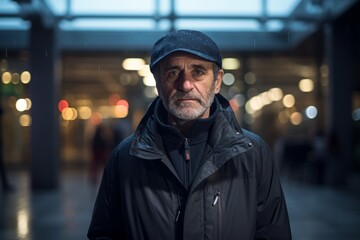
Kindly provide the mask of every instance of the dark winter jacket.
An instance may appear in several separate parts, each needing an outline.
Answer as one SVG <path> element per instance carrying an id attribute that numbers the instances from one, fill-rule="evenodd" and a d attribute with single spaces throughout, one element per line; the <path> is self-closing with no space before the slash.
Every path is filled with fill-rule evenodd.
<path id="1" fill-rule="evenodd" d="M 135 133 L 119 144 L 112 154 L 105 169 L 95 206 L 88 234 L 89 239 L 173 240 L 183 239 L 188 240 L 241 240 L 262 239 L 285 240 L 291 239 L 290 229 L 287 210 L 276 167 L 269 149 L 262 139 L 256 135 L 240 128 L 228 103 L 222 96 L 216 95 L 221 106 L 211 129 L 207 146 L 203 156 L 204 160 L 188 191 L 182 184 L 164 149 L 162 139 L 153 115 L 155 106 L 159 100 L 155 100 L 140 123 Z"/>

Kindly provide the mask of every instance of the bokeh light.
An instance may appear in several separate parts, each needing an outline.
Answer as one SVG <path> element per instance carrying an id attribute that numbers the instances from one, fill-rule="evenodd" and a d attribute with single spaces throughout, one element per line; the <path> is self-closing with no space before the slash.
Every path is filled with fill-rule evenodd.
<path id="1" fill-rule="evenodd" d="M 103 117 L 102 116 L 99 112 L 93 112 L 93 113 L 90 119 L 91 124 L 95 125 L 99 125 L 102 121 Z"/>
<path id="2" fill-rule="evenodd" d="M 264 93 L 259 94 L 259 96 L 261 100 L 261 101 L 264 106 L 270 104 L 272 102 L 269 97 L 269 94 L 266 92 L 262 92 Z"/>
<path id="3" fill-rule="evenodd" d="M 146 87 L 147 86 L 151 87 L 156 86 L 156 81 L 153 75 L 151 74 L 152 75 L 148 75 L 143 78 L 143 83 Z"/>
<path id="4" fill-rule="evenodd" d="M 58 104 L 58 108 L 61 113 L 64 109 L 69 107 L 69 105 L 68 101 L 67 101 L 63 99 L 64 100 L 60 100 Z"/>
<path id="5" fill-rule="evenodd" d="M 2 82 L 5 84 L 9 84 L 11 82 L 11 78 L 12 76 L 10 72 L 4 72 L 2 75 Z"/>
<path id="6" fill-rule="evenodd" d="M 122 105 L 117 105 L 115 108 L 115 116 L 119 118 L 123 118 L 127 117 L 128 113 L 128 108 L 126 106 Z"/>
<path id="7" fill-rule="evenodd" d="M 27 104 L 26 109 L 26 110 L 30 110 L 32 106 L 32 102 L 31 99 L 27 98 L 25 98 L 26 104 Z"/>
<path id="8" fill-rule="evenodd" d="M 29 83 L 31 79 L 31 75 L 29 71 L 25 71 L 21 73 L 20 78 L 20 79 L 23 84 L 27 84 Z"/>
<path id="9" fill-rule="evenodd" d="M 32 120 L 31 116 L 28 114 L 24 114 L 20 116 L 19 121 L 20 125 L 24 127 L 28 127 L 31 126 Z"/>
<path id="10" fill-rule="evenodd" d="M 312 119 L 316 118 L 316 117 L 318 113 L 318 111 L 316 107 L 314 106 L 310 106 L 306 108 L 305 113 L 307 117 L 307 118 Z"/>
<path id="11" fill-rule="evenodd" d="M 283 95 L 283 91 L 279 88 L 272 88 L 268 90 L 269 99 L 272 101 L 278 101 L 282 99 Z"/>
<path id="12" fill-rule="evenodd" d="M 295 112 L 291 114 L 290 119 L 290 120 L 293 125 L 300 125 L 302 121 L 302 117 L 301 113 L 297 112 Z"/>
<path id="13" fill-rule="evenodd" d="M 65 107 L 61 113 L 64 120 L 67 120 L 72 121 L 76 119 L 78 115 L 78 113 L 76 109 L 75 108 L 67 107 L 66 109 Z"/>
<path id="14" fill-rule="evenodd" d="M 240 63 L 239 59 L 235 58 L 223 58 L 222 63 L 223 69 L 226 70 L 235 70 L 239 69 L 241 64 Z"/>
<path id="15" fill-rule="evenodd" d="M 239 59 L 235 58 L 223 58 L 222 62 L 222 66 L 224 70 L 236 70 L 240 68 L 240 63 Z"/>
<path id="16" fill-rule="evenodd" d="M 27 108 L 27 101 L 25 99 L 21 98 L 17 100 L 15 105 L 17 110 L 20 112 L 22 112 L 26 110 Z"/>
<path id="17" fill-rule="evenodd" d="M 143 69 L 144 65 L 145 65 L 145 61 L 141 58 L 127 58 L 122 62 L 122 66 L 125 70 L 129 70 L 138 71 L 142 69 Z"/>
<path id="18" fill-rule="evenodd" d="M 309 92 L 313 91 L 314 87 L 314 85 L 313 80 L 309 79 L 302 79 L 299 83 L 299 89 L 303 92 Z"/>
<path id="19" fill-rule="evenodd" d="M 360 108 L 356 108 L 358 109 L 353 110 L 352 115 L 353 120 L 355 121 L 359 121 L 360 119 Z"/>
<path id="20" fill-rule="evenodd" d="M 129 108 L 129 104 L 128 101 L 124 100 L 126 99 L 122 99 L 120 100 L 115 104 L 118 106 L 123 106 L 127 108 Z"/>
<path id="21" fill-rule="evenodd" d="M 139 76 L 143 77 L 148 76 L 153 74 L 151 73 L 149 65 L 145 64 L 146 65 L 142 65 L 144 66 L 139 70 L 138 71 Z"/>
<path id="22" fill-rule="evenodd" d="M 244 106 L 245 102 L 245 96 L 242 94 L 236 94 L 233 98 L 238 106 L 239 107 L 240 107 Z"/>
<path id="23" fill-rule="evenodd" d="M 86 106 L 81 106 L 81 108 L 80 106 L 78 110 L 79 116 L 79 118 L 82 119 L 87 120 L 85 119 L 90 119 L 90 118 L 92 115 L 92 111 L 90 107 Z"/>
<path id="24" fill-rule="evenodd" d="M 20 81 L 20 77 L 19 73 L 13 73 L 11 78 L 11 82 L 14 84 L 18 84 Z"/>
<path id="25" fill-rule="evenodd" d="M 295 104 L 295 98 L 292 94 L 289 94 L 285 95 L 282 101 L 284 106 L 288 108 L 290 108 L 294 106 Z"/>
<path id="26" fill-rule="evenodd" d="M 256 76 L 253 72 L 249 72 L 244 75 L 244 79 L 247 84 L 251 85 L 255 84 L 256 80 Z"/>
<path id="27" fill-rule="evenodd" d="M 234 84 L 235 80 L 235 78 L 233 74 L 231 73 L 225 73 L 223 77 L 223 82 L 224 84 L 229 86 L 233 84 Z"/>
<path id="28" fill-rule="evenodd" d="M 289 120 L 288 112 L 286 111 L 281 111 L 278 116 L 278 118 L 280 122 L 280 123 L 284 124 L 288 122 Z"/>
<path id="29" fill-rule="evenodd" d="M 110 95 L 108 99 L 110 105 L 114 105 L 112 106 L 116 105 L 116 104 L 120 99 L 120 95 L 116 93 L 114 93 Z"/>

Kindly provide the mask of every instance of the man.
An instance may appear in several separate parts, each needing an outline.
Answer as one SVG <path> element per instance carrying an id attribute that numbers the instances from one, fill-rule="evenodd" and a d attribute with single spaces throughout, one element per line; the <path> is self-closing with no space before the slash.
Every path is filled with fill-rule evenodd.
<path id="1" fill-rule="evenodd" d="M 206 35 L 198 31 L 180 30 L 169 33 L 157 41 L 152 50 L 150 68 L 156 80 L 159 97 L 154 100 L 139 125 L 135 133 L 119 144 L 112 154 L 105 169 L 88 233 L 89 239 L 173 240 L 185 239 L 190 240 L 211 239 L 238 240 L 262 239 L 289 240 L 291 236 L 286 205 L 273 158 L 267 146 L 260 137 L 240 128 L 228 102 L 219 93 L 223 75 L 222 60 L 217 45 Z"/>

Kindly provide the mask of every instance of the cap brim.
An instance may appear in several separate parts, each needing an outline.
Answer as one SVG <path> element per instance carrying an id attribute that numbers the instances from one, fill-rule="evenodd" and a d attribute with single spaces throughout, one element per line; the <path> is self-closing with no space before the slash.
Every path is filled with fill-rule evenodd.
<path id="1" fill-rule="evenodd" d="M 161 61 L 170 55 L 175 52 L 186 52 L 194 55 L 206 60 L 213 62 L 217 64 L 217 60 L 212 57 L 208 55 L 198 51 L 184 48 L 176 48 L 157 58 L 157 60 L 153 62 L 150 66 L 150 69 L 152 73 L 154 68 L 160 61 Z"/>

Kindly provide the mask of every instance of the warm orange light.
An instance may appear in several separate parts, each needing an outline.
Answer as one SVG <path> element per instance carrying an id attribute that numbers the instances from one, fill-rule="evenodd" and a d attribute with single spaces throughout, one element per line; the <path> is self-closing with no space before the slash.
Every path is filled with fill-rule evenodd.
<path id="1" fill-rule="evenodd" d="M 21 82 L 25 84 L 28 84 L 29 83 L 31 79 L 31 75 L 29 71 L 25 71 L 21 73 L 20 78 Z"/>
<path id="2" fill-rule="evenodd" d="M 120 98 L 119 94 L 115 93 L 114 93 L 110 95 L 108 99 L 109 103 L 109 104 L 113 106 L 117 104 L 117 103 L 120 99 Z"/>
<path id="3" fill-rule="evenodd" d="M 21 115 L 19 119 L 20 125 L 24 127 L 28 127 L 31 126 L 31 120 L 32 120 L 30 115 L 28 114 L 23 114 L 25 115 Z"/>
<path id="4" fill-rule="evenodd" d="M 293 125 L 297 125 L 301 124 L 302 120 L 302 116 L 301 113 L 297 112 L 295 112 L 291 114 L 290 119 L 290 120 Z"/>
<path id="5" fill-rule="evenodd" d="M 86 106 L 80 106 L 78 110 L 80 120 L 81 119 L 90 119 L 91 115 L 92 115 L 92 111 L 90 107 Z"/>
<path id="6" fill-rule="evenodd" d="M 116 105 L 115 112 L 115 116 L 119 118 L 125 118 L 128 114 L 128 109 L 127 107 L 122 105 L 118 105 L 117 107 Z"/>
<path id="7" fill-rule="evenodd" d="M 294 106 L 295 104 L 295 98 L 292 94 L 288 94 L 284 96 L 282 101 L 284 106 L 288 108 L 290 108 Z"/>
<path id="8" fill-rule="evenodd" d="M 102 115 L 98 112 L 93 112 L 93 113 L 90 119 L 91 124 L 95 125 L 99 125 L 102 121 Z"/>
<path id="9" fill-rule="evenodd" d="M 2 75 L 2 82 L 5 84 L 9 84 L 11 81 L 12 76 L 10 72 L 4 72 Z"/>
<path id="10" fill-rule="evenodd" d="M 62 116 L 64 120 L 68 120 L 72 121 L 76 119 L 78 115 L 78 113 L 76 109 L 74 108 L 64 108 L 62 112 Z"/>
<path id="11" fill-rule="evenodd" d="M 236 112 L 237 110 L 238 112 L 239 106 L 235 98 L 232 98 L 229 102 L 232 109 L 232 110 Z"/>
<path id="12" fill-rule="evenodd" d="M 116 105 L 119 106 L 125 106 L 123 107 L 129 108 L 129 104 L 126 100 L 122 99 L 122 100 L 117 101 Z"/>

